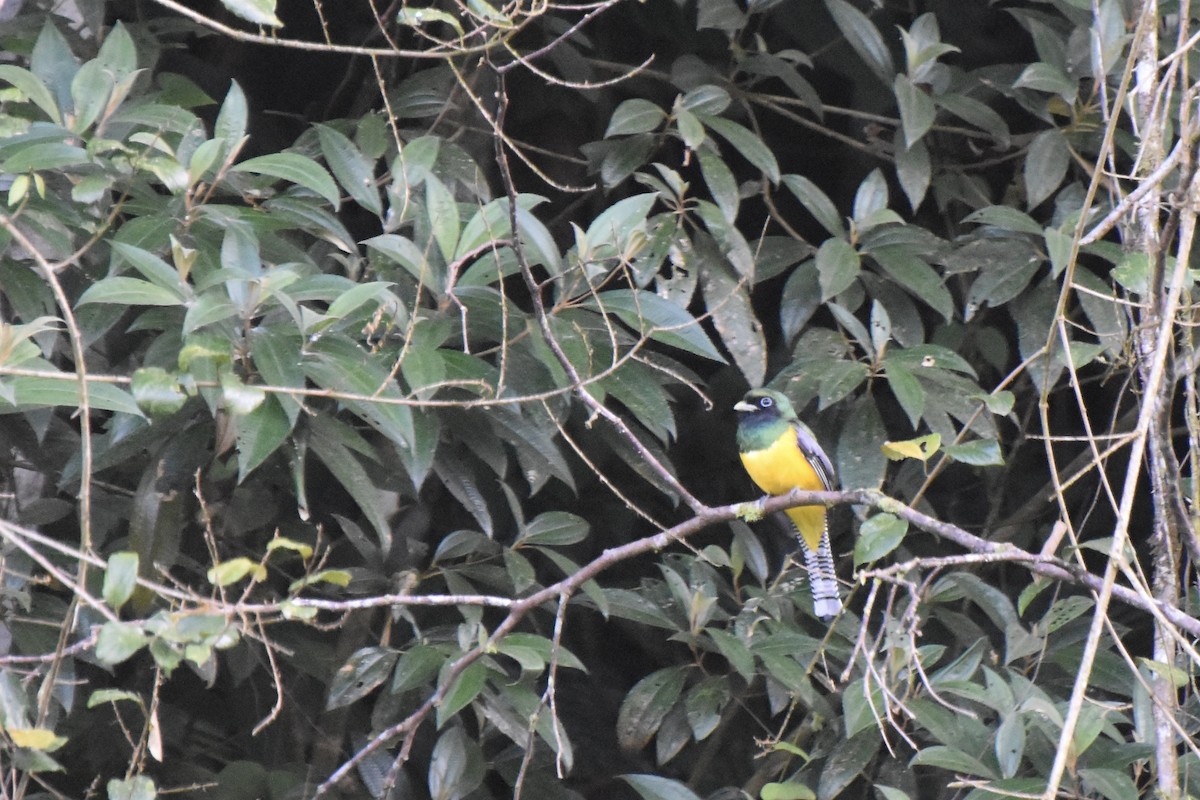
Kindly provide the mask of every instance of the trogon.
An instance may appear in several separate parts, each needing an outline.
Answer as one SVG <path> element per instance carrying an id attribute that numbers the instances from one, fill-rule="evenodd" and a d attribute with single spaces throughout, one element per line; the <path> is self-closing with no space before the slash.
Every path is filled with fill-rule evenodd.
<path id="1" fill-rule="evenodd" d="M 779 392 L 755 388 L 733 407 L 738 415 L 737 442 L 741 460 L 750 477 L 759 488 L 770 495 L 783 495 L 794 489 L 813 490 L 834 490 L 836 485 L 832 464 L 810 429 L 800 421 L 787 397 Z M 826 507 L 822 505 L 792 507 L 785 512 L 796 528 L 809 575 L 815 615 L 824 620 L 832 619 L 842 608 L 837 584 L 828 529 Z"/>

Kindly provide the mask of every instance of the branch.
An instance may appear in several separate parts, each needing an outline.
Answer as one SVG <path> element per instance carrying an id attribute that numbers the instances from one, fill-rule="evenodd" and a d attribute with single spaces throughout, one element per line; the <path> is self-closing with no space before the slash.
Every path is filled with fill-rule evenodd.
<path id="1" fill-rule="evenodd" d="M 739 518 L 755 518 L 803 505 L 863 505 L 894 515 L 925 531 L 983 557 L 969 558 L 965 561 L 1006 561 L 1025 566 L 1032 573 L 1101 592 L 1105 583 L 1101 577 L 1074 567 L 1058 559 L 1029 552 L 1009 543 L 996 543 L 981 538 L 955 525 L 938 520 L 876 490 L 860 489 L 834 492 L 795 490 L 786 495 L 766 497 L 759 500 L 713 507 L 704 506 L 692 517 L 664 531 L 609 549 L 571 575 L 512 603 L 508 613 L 484 643 L 463 654 L 446 672 L 439 688 L 405 719 L 382 731 L 344 763 L 317 789 L 313 800 L 329 791 L 367 756 L 401 735 L 411 736 L 428 715 L 436 708 L 461 672 L 491 649 L 531 611 L 558 598 L 571 597 L 585 583 L 616 564 L 647 553 L 659 551 L 719 523 Z M 1110 596 L 1126 604 L 1152 613 L 1156 612 L 1190 634 L 1200 637 L 1200 622 L 1176 607 L 1139 594 L 1123 586 L 1112 585 Z"/>

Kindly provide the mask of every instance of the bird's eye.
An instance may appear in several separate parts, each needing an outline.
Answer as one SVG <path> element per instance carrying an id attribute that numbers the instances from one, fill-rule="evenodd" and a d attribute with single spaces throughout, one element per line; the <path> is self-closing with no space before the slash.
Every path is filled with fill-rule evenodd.
<path id="1" fill-rule="evenodd" d="M 759 406 L 764 409 L 769 408 L 774 404 L 772 398 L 768 397 L 762 397 L 759 402 Z"/>

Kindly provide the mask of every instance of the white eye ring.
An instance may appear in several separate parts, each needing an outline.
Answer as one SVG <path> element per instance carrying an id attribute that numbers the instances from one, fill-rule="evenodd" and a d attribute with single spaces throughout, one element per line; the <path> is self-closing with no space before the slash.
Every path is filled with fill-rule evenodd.
<path id="1" fill-rule="evenodd" d="M 774 404 L 772 398 L 768 397 L 762 397 L 759 402 L 759 406 L 764 409 L 770 407 Z"/>

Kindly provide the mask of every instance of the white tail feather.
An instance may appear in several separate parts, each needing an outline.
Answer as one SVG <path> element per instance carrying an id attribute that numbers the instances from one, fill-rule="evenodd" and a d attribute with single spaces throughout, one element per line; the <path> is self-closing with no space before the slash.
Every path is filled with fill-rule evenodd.
<path id="1" fill-rule="evenodd" d="M 813 599 L 814 614 L 821 619 L 827 621 L 836 616 L 842 609 L 828 531 L 824 531 L 818 549 L 814 552 L 801 541 L 801 549 L 804 553 L 805 562 L 809 575 Z"/>

